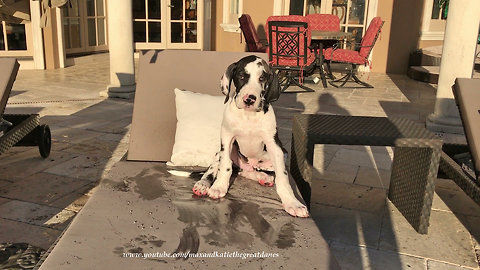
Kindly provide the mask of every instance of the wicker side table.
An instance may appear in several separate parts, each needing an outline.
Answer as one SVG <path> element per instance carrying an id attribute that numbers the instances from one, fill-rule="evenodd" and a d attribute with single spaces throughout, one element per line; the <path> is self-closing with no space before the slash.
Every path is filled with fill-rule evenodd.
<path id="1" fill-rule="evenodd" d="M 394 146 L 394 156 L 388 197 L 418 233 L 424 234 L 428 233 L 429 220 L 442 146 L 442 140 L 419 125 L 407 119 L 396 118 L 352 116 L 296 114 L 293 119 L 292 145 L 290 171 L 308 207 L 310 207 L 311 185 L 313 162 L 314 144 L 389 146 Z"/>

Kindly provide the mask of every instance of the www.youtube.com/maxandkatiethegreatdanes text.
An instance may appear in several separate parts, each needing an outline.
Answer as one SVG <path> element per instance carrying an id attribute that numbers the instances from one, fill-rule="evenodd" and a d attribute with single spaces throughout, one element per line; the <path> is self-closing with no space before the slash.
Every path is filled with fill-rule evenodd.
<path id="1" fill-rule="evenodd" d="M 170 253 L 163 251 L 165 252 L 134 253 L 123 253 L 121 257 L 128 258 L 140 258 L 144 259 L 153 258 L 185 258 L 183 259 L 192 258 L 240 258 L 244 259 L 251 258 L 275 258 L 280 257 L 278 253 L 256 252 L 237 252 L 239 251 L 227 252 L 229 251 L 221 252 L 216 251 L 210 252 L 202 252 L 194 253 L 186 252 Z"/>

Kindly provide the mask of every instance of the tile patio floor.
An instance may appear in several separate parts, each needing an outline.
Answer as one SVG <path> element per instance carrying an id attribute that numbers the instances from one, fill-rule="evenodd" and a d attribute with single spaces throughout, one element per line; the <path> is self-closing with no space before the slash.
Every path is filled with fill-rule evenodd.
<path id="1" fill-rule="evenodd" d="M 49 159 L 41 159 L 36 148 L 15 147 L 0 157 L 0 242 L 28 243 L 46 250 L 52 245 L 87 201 L 100 180 L 126 154 L 133 105 L 131 101 L 100 98 L 98 92 L 105 90 L 109 78 L 108 55 L 100 54 L 81 59 L 75 66 L 59 70 L 34 71 L 20 70 L 7 107 L 7 113 L 41 113 L 43 122 L 49 124 L 52 130 L 53 149 Z M 322 235 L 328 242 L 342 269 L 478 269 L 480 230 L 477 225 L 480 220 L 480 208 L 449 180 L 438 179 L 428 235 L 418 235 L 386 198 L 390 173 L 392 150 L 387 147 L 328 146 L 316 146 L 314 162 L 316 169 L 312 192 L 312 217 Z M 324 89 L 315 84 L 316 93 L 283 94 L 275 105 L 280 137 L 286 148 L 290 149 L 292 113 L 312 113 L 373 116 L 402 116 L 424 124 L 425 117 L 433 111 L 435 99 L 435 88 L 431 85 L 411 80 L 404 75 L 371 74 L 363 76 L 375 89 Z M 449 140 L 463 141 L 462 137 L 448 137 Z"/>

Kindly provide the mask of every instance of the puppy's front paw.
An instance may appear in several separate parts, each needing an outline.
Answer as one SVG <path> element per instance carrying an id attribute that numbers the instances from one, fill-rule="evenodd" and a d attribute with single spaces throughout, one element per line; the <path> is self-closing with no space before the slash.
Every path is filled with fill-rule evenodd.
<path id="1" fill-rule="evenodd" d="M 208 191 L 208 196 L 213 199 L 217 199 L 221 198 L 225 196 L 228 190 L 228 185 L 220 184 L 217 181 Z"/>
<path id="2" fill-rule="evenodd" d="M 192 189 L 193 193 L 198 196 L 202 196 L 206 195 L 211 185 L 209 181 L 205 180 L 201 180 L 197 181 Z"/>
<path id="3" fill-rule="evenodd" d="M 286 212 L 293 216 L 298 217 L 308 217 L 309 215 L 307 207 L 297 200 L 293 200 L 283 203 L 283 206 Z"/>

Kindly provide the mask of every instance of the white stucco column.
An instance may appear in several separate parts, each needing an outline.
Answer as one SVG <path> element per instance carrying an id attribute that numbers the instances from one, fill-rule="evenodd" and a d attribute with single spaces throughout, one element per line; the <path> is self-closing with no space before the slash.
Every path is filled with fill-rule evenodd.
<path id="1" fill-rule="evenodd" d="M 461 121 L 451 88 L 456 78 L 472 78 L 480 18 L 480 0 L 450 0 L 444 40 L 436 100 L 434 113 L 428 116 L 427 121 L 427 127 L 430 131 L 449 133 L 462 134 L 463 130 Z"/>
<path id="2" fill-rule="evenodd" d="M 109 97 L 128 98 L 133 98 L 135 91 L 135 77 L 134 54 L 133 32 L 132 13 L 132 0 L 107 0 L 108 9 L 108 38 L 110 61 L 110 84 L 107 88 Z"/>

